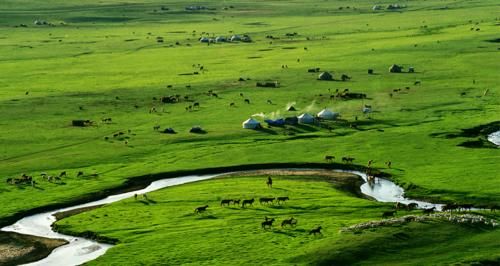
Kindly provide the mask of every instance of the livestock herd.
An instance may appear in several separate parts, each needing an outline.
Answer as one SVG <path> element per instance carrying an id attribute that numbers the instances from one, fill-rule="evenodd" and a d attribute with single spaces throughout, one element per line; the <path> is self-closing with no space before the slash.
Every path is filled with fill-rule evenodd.
<path id="1" fill-rule="evenodd" d="M 255 201 L 255 197 L 250 199 L 223 199 L 219 202 L 221 207 L 230 206 L 241 206 L 241 208 L 252 206 Z M 287 196 L 281 196 L 279 197 L 263 197 L 259 198 L 259 203 L 262 205 L 268 205 L 276 203 L 280 205 L 291 199 Z M 293 227 L 297 226 L 299 220 L 291 216 L 290 218 L 282 220 L 281 224 L 281 228 L 284 228 L 288 226 Z M 270 218 L 266 216 L 261 224 L 261 229 L 272 229 L 273 223 L 277 220 L 274 218 Z M 194 211 L 195 214 L 201 214 L 206 212 L 209 206 L 210 205 L 204 205 L 195 208 Z M 321 231 L 323 227 L 317 226 L 309 231 L 309 235 L 322 235 Z"/>

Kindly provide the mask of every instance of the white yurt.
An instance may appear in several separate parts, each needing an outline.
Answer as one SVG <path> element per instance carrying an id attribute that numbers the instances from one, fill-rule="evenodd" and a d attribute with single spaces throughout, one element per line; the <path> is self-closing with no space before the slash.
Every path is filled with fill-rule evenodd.
<path id="1" fill-rule="evenodd" d="M 332 112 L 332 111 L 328 109 L 324 109 L 318 113 L 317 116 L 318 117 L 322 119 L 328 120 L 332 120 L 336 119 L 339 115 L 339 113 Z"/>
<path id="2" fill-rule="evenodd" d="M 298 122 L 302 124 L 313 124 L 314 122 L 314 117 L 311 115 L 307 113 L 304 113 L 297 117 L 298 118 Z"/>
<path id="3" fill-rule="evenodd" d="M 256 120 L 252 118 L 250 118 L 248 119 L 242 123 L 242 127 L 245 129 L 255 129 L 260 127 L 260 123 Z"/>

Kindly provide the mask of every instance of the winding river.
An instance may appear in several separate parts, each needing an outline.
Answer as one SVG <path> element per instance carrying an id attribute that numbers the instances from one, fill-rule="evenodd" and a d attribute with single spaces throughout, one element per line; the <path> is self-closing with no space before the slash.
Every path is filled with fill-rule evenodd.
<path id="1" fill-rule="evenodd" d="M 74 206 L 37 214 L 23 218 L 12 225 L 2 228 L 1 231 L 8 231 L 49 238 L 66 239 L 69 243 L 53 250 L 51 254 L 45 258 L 35 262 L 25 265 L 79 265 L 97 258 L 105 253 L 112 245 L 100 243 L 88 239 L 61 234 L 53 231 L 51 226 L 56 220 L 54 213 L 63 212 L 88 207 L 111 203 L 132 197 L 136 194 L 141 194 L 150 192 L 167 187 L 214 178 L 228 173 L 223 174 L 203 175 L 193 175 L 174 178 L 169 178 L 155 181 L 145 188 L 140 190 L 115 195 L 96 201 Z M 439 204 L 434 204 L 405 198 L 403 188 L 386 179 L 379 178 L 375 178 L 374 182 L 368 183 L 367 176 L 363 173 L 355 171 L 337 170 L 332 171 L 352 173 L 361 176 L 365 181 L 360 188 L 362 193 L 381 202 L 386 202 L 417 203 L 420 208 L 426 208 L 435 207 L 440 211 L 443 205 Z M 320 170 L 318 169 L 283 169 L 288 171 L 293 170 Z"/>

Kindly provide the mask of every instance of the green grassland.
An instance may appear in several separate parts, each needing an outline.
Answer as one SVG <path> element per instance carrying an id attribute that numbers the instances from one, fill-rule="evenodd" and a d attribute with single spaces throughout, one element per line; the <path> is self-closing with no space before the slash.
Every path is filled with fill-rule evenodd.
<path id="1" fill-rule="evenodd" d="M 373 1 L 198 1 L 187 3 L 179 1 L 61 1 L 4 0 L 0 5 L 0 175 L 0 220 L 4 225 L 15 213 L 53 204 L 68 202 L 96 192 L 117 187 L 130 177 L 181 170 L 264 163 L 321 162 L 326 154 L 356 157 L 355 163 L 363 165 L 372 158 L 375 166 L 392 175 L 392 179 L 407 188 L 409 196 L 488 205 L 500 203 L 499 148 L 464 148 L 457 145 L 471 138 L 445 138 L 446 134 L 500 120 L 500 90 L 498 82 L 499 43 L 491 41 L 500 38 L 498 17 L 500 6 L 496 0 L 472 1 L 405 1 L 407 8 L 397 11 L 372 11 Z M 314 113 L 325 107 L 340 112 L 345 122 L 329 122 L 332 132 L 319 126 L 275 127 L 257 131 L 241 129 L 241 122 L 256 114 L 263 113 L 270 117 L 297 115 L 305 111 Z M 248 34 L 253 38 L 251 43 L 200 44 L 197 40 L 204 31 L 214 35 Z M 351 81 L 318 82 L 316 73 L 306 73 L 313 66 L 332 71 L 337 79 L 343 73 L 353 76 Z M 368 98 L 363 100 L 330 100 L 330 94 L 346 88 L 353 92 L 367 93 Z M 35 175 L 36 187 L 8 185 L 4 180 L 23 174 Z M 69 174 L 59 184 L 46 182 L 39 175 L 41 171 L 55 175 L 65 170 Z M 153 99 L 176 94 L 190 97 L 176 104 L 162 104 Z M 393 64 L 415 67 L 416 73 L 389 74 L 387 69 Z M 80 128 L 71 126 L 72 119 L 88 119 L 97 121 L 95 126 Z M 279 80 L 281 88 L 256 88 L 255 81 Z M 212 7 L 217 9 L 193 12 L 185 11 L 184 7 L 191 4 Z M 179 134 L 169 135 L 152 130 L 155 125 L 174 128 Z M 187 132 L 194 125 L 201 125 L 208 134 L 195 135 Z M 372 105 L 374 112 L 368 116 L 361 113 L 363 104 Z M 49 21 L 54 26 L 34 26 L 33 20 Z M 439 225 L 443 232 L 468 229 Z M 105 222 L 101 220 L 91 227 L 98 232 Z M 293 103 L 298 112 L 286 112 L 286 106 Z M 200 103 L 200 108 L 185 111 L 195 101 Z M 118 229 L 112 236 L 127 242 Z M 393 169 L 384 169 L 387 159 L 393 162 Z M 99 121 L 110 116 L 114 122 L 107 124 Z M 217 92 L 218 98 L 207 95 L 208 89 Z M 367 75 L 368 68 L 374 69 L 377 75 Z M 113 133 L 126 132 L 119 138 L 113 138 Z M 83 171 L 85 176 L 76 178 L 77 171 Z M 350 128 L 349 123 L 357 123 L 358 129 Z M 403 90 L 389 96 L 397 87 Z M 279 39 L 269 40 L 266 35 L 272 35 Z M 240 77 L 251 78 L 247 81 L 237 81 Z M 377 4 L 388 5 L 392 1 L 383 1 Z M 294 32 L 299 34 L 294 37 L 284 36 Z M 164 43 L 156 42 L 159 36 L 163 37 Z M 200 75 L 182 75 L 198 71 Z M 155 106 L 158 113 L 148 113 Z M 201 72 L 196 64 L 205 66 Z M 355 204 L 373 204 L 362 201 Z"/>
<path id="2" fill-rule="evenodd" d="M 342 189 L 353 177 L 344 175 L 339 177 L 275 176 L 272 190 L 265 186 L 266 176 L 253 176 L 222 178 L 169 188 L 148 194 L 147 202 L 141 197 L 137 200 L 129 199 L 61 220 L 57 224 L 58 230 L 73 234 L 84 232 L 95 232 L 101 237 L 116 239 L 120 242 L 103 256 L 88 265 L 122 265 L 142 263 L 148 265 L 255 265 L 264 262 L 269 265 L 304 264 L 345 265 L 357 264 L 364 265 L 431 265 L 493 260 L 498 259 L 499 244 L 492 240 L 500 237 L 500 230 L 467 225 L 459 225 L 436 220 L 423 223 L 412 223 L 366 230 L 359 233 L 339 232 L 342 228 L 358 223 L 380 219 L 381 213 L 391 208 L 391 204 L 384 204 L 358 198 Z M 253 206 L 242 208 L 238 206 L 220 207 L 220 200 L 231 198 L 248 199 L 249 198 L 289 196 L 291 200 L 284 204 L 262 205 L 256 202 Z M 277 219 L 273 229 L 261 229 L 261 223 L 265 216 Z M 299 221 L 296 227 L 280 226 L 282 220 L 293 216 Z M 311 236 L 308 231 L 319 225 L 323 227 L 323 236 Z M 194 208 L 208 204 L 208 212 L 201 214 L 193 213 Z M 402 216 L 409 213 L 402 210 L 398 215 Z"/>

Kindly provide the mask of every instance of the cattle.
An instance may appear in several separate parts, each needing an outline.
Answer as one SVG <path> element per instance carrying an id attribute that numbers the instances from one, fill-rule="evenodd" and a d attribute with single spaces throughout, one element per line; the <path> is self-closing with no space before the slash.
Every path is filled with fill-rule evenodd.
<path id="1" fill-rule="evenodd" d="M 200 213 L 205 212 L 207 210 L 208 206 L 209 205 L 205 205 L 200 207 L 195 208 L 195 211 L 194 212 L 199 214 Z"/>

